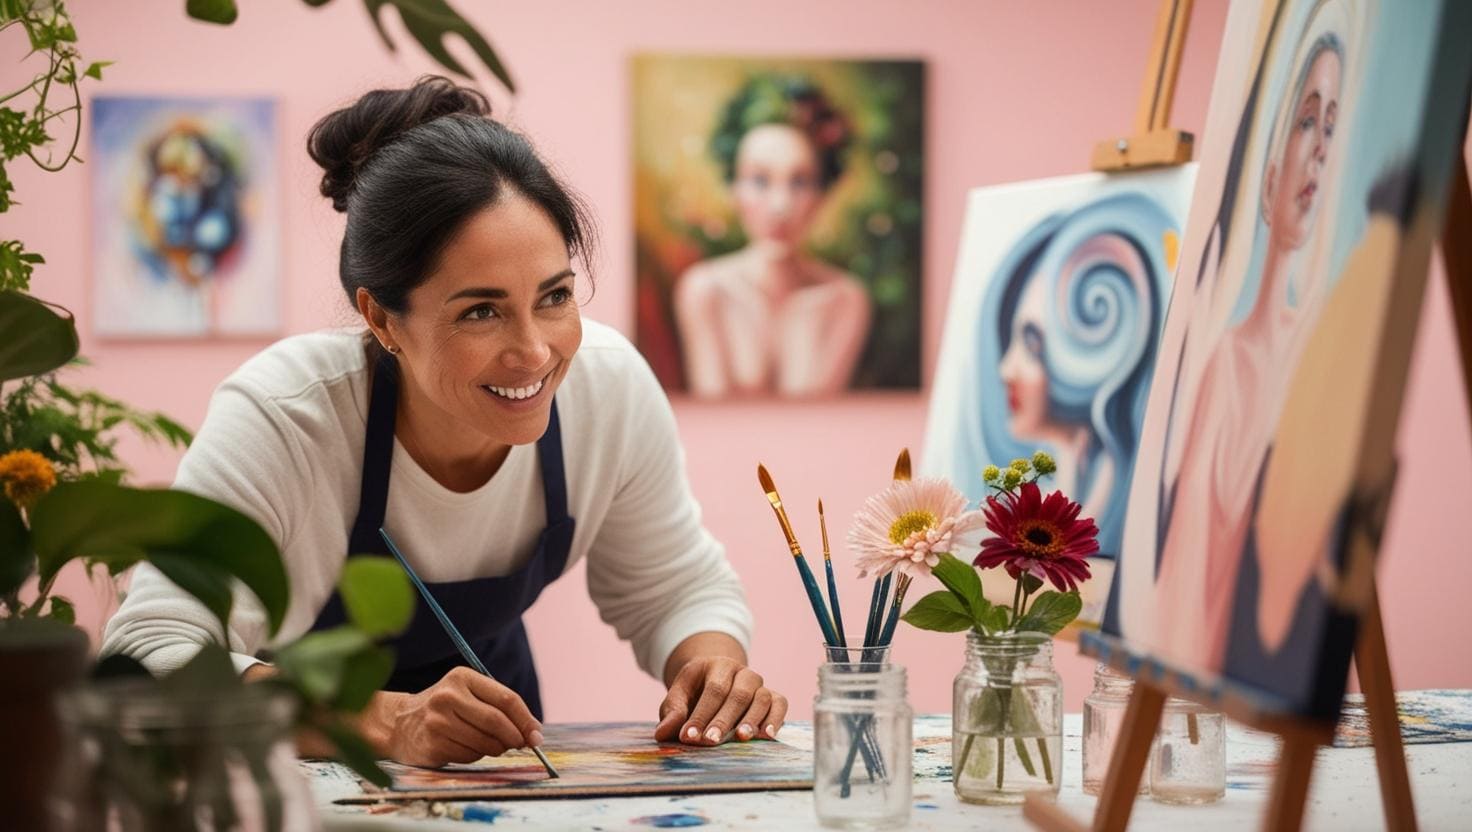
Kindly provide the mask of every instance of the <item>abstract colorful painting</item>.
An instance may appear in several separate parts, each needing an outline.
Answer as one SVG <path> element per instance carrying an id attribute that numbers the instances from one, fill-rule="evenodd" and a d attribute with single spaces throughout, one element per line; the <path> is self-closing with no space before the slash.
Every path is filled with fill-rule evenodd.
<path id="1" fill-rule="evenodd" d="M 515 752 L 469 764 L 429 770 L 390 762 L 382 765 L 395 781 L 390 791 L 365 794 L 364 800 L 441 799 L 445 796 L 505 799 L 586 797 L 600 795 L 670 794 L 801 789 L 812 788 L 812 755 L 779 742 L 763 741 L 730 744 L 709 748 L 652 741 L 652 723 L 590 723 L 546 726 L 544 751 L 561 776 L 550 780 L 541 764 L 528 752 Z"/>
<path id="2" fill-rule="evenodd" d="M 1445 192 L 1464 131 L 1472 54 L 1472 3 L 1356 0 L 1258 0 L 1231 5 L 1202 147 L 1202 159 L 1137 454 L 1120 560 L 1103 629 L 1171 668 L 1244 687 L 1262 698 L 1264 708 L 1328 719 L 1339 711 L 1360 613 L 1371 594 L 1373 551 L 1393 482 L 1395 427 L 1432 244 L 1441 229 Z"/>
<path id="3" fill-rule="evenodd" d="M 921 62 L 762 59 L 649 55 L 636 57 L 632 64 L 636 277 L 636 342 L 666 388 L 712 399 L 735 397 L 821 397 L 852 389 L 920 387 L 924 74 Z"/>
<path id="4" fill-rule="evenodd" d="M 279 333 L 281 323 L 278 165 L 275 104 L 271 100 L 116 97 L 95 97 L 90 106 L 94 278 L 92 318 L 98 335 L 117 338 L 270 336 Z"/>
<path id="5" fill-rule="evenodd" d="M 1195 174 L 1194 164 L 1173 169 L 1120 175 L 1089 174 L 975 189 L 970 193 L 930 406 L 922 468 L 925 474 L 946 477 L 977 503 L 991 493 L 981 479 L 982 468 L 1046 450 L 1056 459 L 1058 471 L 1042 484 L 1075 498 L 1100 527 L 1100 556 L 1092 564 L 1093 578 L 1080 588 L 1086 604 L 1079 621 L 1099 623 L 1122 536 L 1131 474 L 1159 338 Z M 999 603 L 1010 603 L 1011 580 L 987 583 Z"/>

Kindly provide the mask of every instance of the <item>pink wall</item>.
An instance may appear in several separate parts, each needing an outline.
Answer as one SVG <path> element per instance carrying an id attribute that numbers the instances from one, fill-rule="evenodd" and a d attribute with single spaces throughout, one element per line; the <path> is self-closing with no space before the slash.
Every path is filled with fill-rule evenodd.
<path id="1" fill-rule="evenodd" d="M 967 188 L 1083 171 L 1094 140 L 1131 126 L 1157 0 L 1119 0 L 1110 4 L 958 1 L 903 4 L 870 0 L 763 0 L 741 4 L 632 0 L 616 3 L 461 1 L 511 66 L 523 90 L 514 102 L 494 91 L 500 113 L 528 132 L 595 206 L 605 233 L 597 296 L 585 313 L 629 331 L 632 318 L 627 58 L 639 50 L 802 55 L 921 57 L 929 65 L 925 367 L 933 369 Z M 338 2 L 316 11 L 296 2 L 248 3 L 233 28 L 187 22 L 177 0 L 72 3 L 87 58 L 117 60 L 98 89 L 112 93 L 257 94 L 279 99 L 284 157 L 286 330 L 294 333 L 352 320 L 334 276 L 341 220 L 315 192 L 316 170 L 302 149 L 305 132 L 316 117 L 373 85 L 403 83 L 435 67 L 411 44 L 395 58 L 382 49 L 358 2 Z M 831 403 L 722 406 L 676 401 L 692 479 L 710 527 L 726 544 L 750 594 L 759 626 L 752 661 L 804 716 L 810 713 L 819 638 L 782 542 L 752 475 L 757 460 L 768 463 L 790 503 L 806 507 L 822 496 L 838 533 L 865 496 L 885 484 L 896 449 L 920 447 L 927 399 L 918 395 L 868 395 Z M 1472 548 L 1460 524 L 1472 502 L 1472 441 L 1457 375 L 1445 292 L 1437 277 L 1422 321 L 1400 440 L 1404 465 L 1381 570 L 1389 638 L 1401 687 L 1472 686 L 1472 664 L 1463 634 L 1472 628 L 1472 606 L 1461 602 L 1472 579 Z M 263 342 L 100 343 L 88 337 L 87 170 L 42 177 L 24 167 L 14 176 L 23 207 L 6 216 L 7 230 L 49 258 L 35 282 L 36 291 L 79 312 L 92 369 L 77 376 L 111 394 L 199 425 L 213 386 Z M 662 690 L 634 670 L 631 655 L 598 620 L 579 573 L 554 586 L 530 616 L 550 713 L 556 720 L 652 718 Z M 1225 15 L 1224 0 L 1198 0 L 1180 78 L 1176 124 L 1200 131 Z M 945 710 L 961 639 L 900 628 L 895 655 L 911 669 L 911 701 L 922 711 Z M 142 481 L 168 482 L 177 456 L 131 442 L 124 446 Z M 1058 658 L 1073 710 L 1085 696 L 1091 664 L 1064 645 Z M 818 540 L 815 518 L 801 510 L 794 520 L 811 549 Z M 866 604 L 867 590 L 854 578 L 843 586 L 852 610 Z M 83 622 L 95 627 L 105 611 L 81 592 Z"/>

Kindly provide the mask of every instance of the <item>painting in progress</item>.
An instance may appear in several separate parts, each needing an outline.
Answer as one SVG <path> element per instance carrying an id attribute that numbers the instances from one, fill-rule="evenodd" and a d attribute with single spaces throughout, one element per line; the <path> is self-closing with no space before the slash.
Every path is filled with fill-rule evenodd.
<path id="1" fill-rule="evenodd" d="M 1202 146 L 1202 159 L 1137 454 L 1119 563 L 1103 628 L 1126 645 L 1200 679 L 1221 679 L 1255 693 L 1265 709 L 1328 719 L 1339 711 L 1361 611 L 1372 594 L 1373 544 L 1350 543 L 1374 539 L 1392 484 L 1395 425 L 1433 240 L 1440 232 L 1446 187 L 1466 123 L 1472 7 L 1463 2 L 1356 0 L 1263 0 L 1232 4 Z"/>
<path id="2" fill-rule="evenodd" d="M 975 189 L 970 193 L 941 352 L 931 398 L 922 471 L 947 478 L 976 503 L 993 494 L 982 481 L 982 468 L 1048 451 L 1059 469 L 1044 485 L 1073 496 L 1099 527 L 1100 556 L 1090 563 L 1094 578 L 1080 587 L 1085 603 L 1080 622 L 1099 623 L 1122 536 L 1131 474 L 1165 310 L 1195 176 L 1194 164 L 1172 169 L 1119 175 L 1089 174 Z M 1010 582 L 995 582 L 996 602 L 1010 603 Z"/>
<path id="3" fill-rule="evenodd" d="M 275 103 L 264 99 L 190 99 L 97 96 L 90 104 L 91 149 L 94 298 L 93 318 L 98 335 L 123 338 L 180 337 L 246 337 L 278 334 L 281 325 L 278 167 Z"/>
<path id="4" fill-rule="evenodd" d="M 916 389 L 920 386 L 924 67 L 918 62 L 640 55 L 632 63 L 636 279 L 636 343 L 666 388 L 708 399 L 751 397 L 813 398 L 867 388 Z"/>
<path id="5" fill-rule="evenodd" d="M 436 795 L 496 798 L 559 798 L 601 795 L 663 794 L 810 789 L 813 783 L 811 754 L 774 741 L 735 742 L 709 748 L 652 741 L 652 723 L 589 723 L 546 726 L 544 751 L 562 777 L 551 780 L 533 754 L 519 751 L 469 764 L 426 769 L 389 762 L 381 764 L 394 780 L 391 791 L 365 794 L 364 800 L 432 798 Z"/>

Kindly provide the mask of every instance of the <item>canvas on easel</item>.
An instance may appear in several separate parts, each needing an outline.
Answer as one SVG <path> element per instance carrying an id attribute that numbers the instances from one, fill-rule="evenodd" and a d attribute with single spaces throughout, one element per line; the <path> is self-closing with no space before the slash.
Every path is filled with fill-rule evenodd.
<path id="1" fill-rule="evenodd" d="M 1101 635 L 1081 639 L 1082 648 L 1139 679 L 1093 828 L 1122 828 L 1166 692 L 1215 705 L 1239 720 L 1284 736 L 1283 754 L 1266 818 L 1270 828 L 1298 827 L 1316 745 L 1329 742 L 1354 655 L 1371 715 L 1388 821 L 1397 828 L 1414 828 L 1374 582 L 1374 558 L 1393 481 L 1395 428 L 1432 245 L 1441 234 L 1448 184 L 1465 200 L 1465 172 L 1457 162 L 1465 131 L 1472 60 L 1472 6 L 1456 0 L 1238 0 L 1229 13 L 1202 149 L 1202 160 L 1136 460 L 1122 552 Z M 1033 803 L 1027 816 L 1050 829 L 1077 828 L 1055 810 Z M 1446 235 L 1449 250 L 1463 245 L 1464 229 Z"/>

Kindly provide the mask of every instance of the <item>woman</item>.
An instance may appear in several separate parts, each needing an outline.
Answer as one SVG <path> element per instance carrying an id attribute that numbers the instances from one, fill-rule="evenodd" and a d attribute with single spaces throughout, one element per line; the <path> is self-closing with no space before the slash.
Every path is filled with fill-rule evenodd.
<path id="1" fill-rule="evenodd" d="M 573 256 L 586 263 L 591 230 L 584 210 L 520 136 L 492 120 L 483 95 L 432 76 L 405 90 L 377 90 L 319 121 L 308 138 L 309 153 L 325 169 L 321 190 L 347 218 L 338 274 L 369 332 L 312 334 L 284 340 L 248 362 L 217 390 L 198 438 L 180 465 L 176 486 L 236 506 L 262 524 L 282 549 L 294 591 L 280 640 L 341 623 L 344 610 L 333 589 L 347 553 L 388 553 L 377 532 L 383 525 L 497 680 L 469 671 L 445 633 L 422 605 L 395 646 L 397 663 L 387 689 L 375 695 L 360 721 L 365 735 L 386 757 L 425 767 L 467 761 L 542 742 L 538 682 L 521 616 L 545 586 L 587 556 L 589 594 L 646 670 L 667 683 L 655 737 L 709 745 L 776 734 L 788 704 L 745 664 L 751 621 L 738 580 L 700 520 L 684 474 L 671 410 L 652 374 L 629 343 L 608 327 L 581 320 L 574 298 Z M 179 666 L 219 630 L 206 611 L 152 569 L 140 568 L 126 601 L 108 626 L 103 651 L 129 653 L 157 672 Z M 240 598 L 226 635 L 246 676 L 269 674 L 253 657 L 265 644 L 264 618 L 254 599 Z"/>
<path id="2" fill-rule="evenodd" d="M 1289 88 L 1269 134 L 1257 208 L 1265 240 L 1259 268 L 1248 272 L 1258 280 L 1243 286 L 1228 326 L 1200 361 L 1203 368 L 1194 394 L 1183 394 L 1178 378 L 1170 426 L 1183 428 L 1174 477 L 1162 476 L 1156 595 L 1171 602 L 1159 605 L 1154 637 L 1174 656 L 1191 656 L 1213 671 L 1223 666 L 1244 552 L 1249 546 L 1260 478 L 1297 359 L 1327 290 L 1321 273 L 1301 265 L 1301 254 L 1317 230 L 1321 188 L 1338 118 L 1345 60 L 1343 42 L 1320 5 L 1296 51 Z M 1299 587 L 1312 571 L 1318 552 L 1302 551 L 1299 557 L 1252 566 L 1264 576 L 1250 591 L 1255 600 L 1264 586 L 1275 603 L 1258 635 L 1266 653 L 1276 652 L 1286 638 Z M 1219 313 L 1222 303 L 1199 303 L 1201 316 Z M 1192 321 L 1192 336 L 1208 328 L 1206 318 Z M 1192 361 L 1189 337 L 1183 366 Z"/>
<path id="3" fill-rule="evenodd" d="M 848 386 L 868 334 L 872 311 L 868 291 L 857 278 L 804 253 L 801 245 L 826 193 L 843 171 L 843 154 L 850 140 L 848 125 L 817 87 L 802 79 L 759 77 L 751 80 L 727 107 L 711 148 L 723 167 L 748 244 L 735 252 L 693 265 L 675 284 L 675 311 L 684 353 L 686 381 L 696 395 L 707 398 L 776 392 L 788 397 L 835 394 Z"/>

